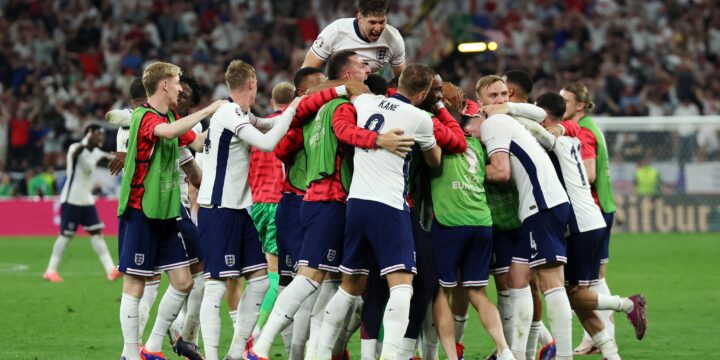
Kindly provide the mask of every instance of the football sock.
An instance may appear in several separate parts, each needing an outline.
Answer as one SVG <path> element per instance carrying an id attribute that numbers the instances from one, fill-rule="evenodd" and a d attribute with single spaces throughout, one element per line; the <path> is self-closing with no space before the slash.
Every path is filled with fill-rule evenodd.
<path id="1" fill-rule="evenodd" d="M 510 346 L 513 353 L 517 360 L 524 360 L 527 346 L 527 340 L 532 321 L 533 303 L 530 286 L 519 289 L 509 289 L 510 303 L 510 323 L 511 335 Z"/>
<path id="2" fill-rule="evenodd" d="M 544 294 L 547 307 L 547 312 L 553 337 L 555 338 L 557 350 L 557 359 L 572 359 L 572 313 L 566 291 L 563 287 L 548 289 Z"/>
<path id="3" fill-rule="evenodd" d="M 151 352 L 158 352 L 162 350 L 162 344 L 168 329 L 171 324 L 175 319 L 188 295 L 188 293 L 178 291 L 170 285 L 166 290 L 165 293 L 160 302 L 155 322 L 149 338 L 145 346 L 146 349 Z"/>
<path id="4" fill-rule="evenodd" d="M 205 282 L 202 271 L 192 276 L 194 282 L 193 287 L 187 299 L 186 306 L 185 318 L 183 323 L 181 335 L 184 340 L 193 342 L 197 335 L 197 330 L 200 323 L 200 308 L 204 293 L 204 286 Z"/>
<path id="5" fill-rule="evenodd" d="M 264 297 L 260 310 L 260 312 L 257 323 L 257 328 L 260 329 L 264 326 L 275 302 L 278 294 L 278 290 L 279 274 L 275 272 L 268 272 L 269 288 Z"/>
<path id="6" fill-rule="evenodd" d="M 415 355 L 416 344 L 418 340 L 410 338 L 403 338 L 398 351 L 397 355 L 397 359 L 413 359 Z"/>
<path id="7" fill-rule="evenodd" d="M 100 235 L 91 235 L 91 244 L 96 254 L 99 258 L 105 270 L 106 274 L 110 274 L 115 268 L 115 265 L 110 254 L 105 241 Z"/>
<path id="8" fill-rule="evenodd" d="M 282 339 L 285 351 L 288 357 L 289 359 L 291 355 L 291 349 L 293 333 L 293 325 L 291 324 L 282 330 L 280 334 Z M 298 358 L 302 360 L 302 357 Z"/>
<path id="9" fill-rule="evenodd" d="M 204 345 L 205 355 L 205 360 L 218 360 L 218 350 L 220 339 L 221 322 L 220 315 L 220 306 L 227 288 L 227 282 L 210 279 L 205 280 L 204 292 L 200 312 L 200 320 L 201 332 Z"/>
<path id="10" fill-rule="evenodd" d="M 318 292 L 319 294 L 317 299 L 313 307 L 310 318 L 310 328 L 309 339 L 306 346 L 306 357 L 310 359 L 314 359 L 317 352 L 318 340 L 321 328 L 322 328 L 325 309 L 328 303 L 337 291 L 341 280 L 335 279 L 323 281 Z"/>
<path id="11" fill-rule="evenodd" d="M 304 300 L 301 306 L 294 316 L 294 321 L 292 325 L 291 354 L 291 359 L 305 359 L 305 347 L 310 334 L 310 325 L 312 309 L 319 295 L 319 291 L 314 291 L 308 298 Z"/>
<path id="12" fill-rule="evenodd" d="M 230 318 L 234 328 L 235 324 L 237 317 L 237 310 L 232 310 L 228 312 Z"/>
<path id="13" fill-rule="evenodd" d="M 541 346 L 544 346 L 552 342 L 553 338 L 550 332 L 545 325 L 544 322 L 540 321 L 539 323 L 540 325 L 538 341 Z"/>
<path id="14" fill-rule="evenodd" d="M 593 343 L 599 348 L 602 353 L 603 357 L 607 360 L 620 360 L 617 347 L 613 340 L 609 336 L 604 328 L 603 330 L 593 336 L 592 339 Z"/>
<path id="15" fill-rule="evenodd" d="M 468 318 L 468 314 L 462 315 L 457 315 L 455 314 L 453 315 L 455 327 L 455 343 L 463 343 L 464 332 L 467 325 Z"/>
<path id="16" fill-rule="evenodd" d="M 439 340 L 436 327 L 433 322 L 432 309 L 432 302 L 428 306 L 427 312 L 422 324 L 422 344 L 423 348 L 422 352 L 424 360 L 437 360 L 438 358 Z"/>
<path id="17" fill-rule="evenodd" d="M 63 235 L 59 235 L 54 244 L 52 252 L 46 272 L 57 272 L 57 269 L 60 262 L 65 249 L 70 239 L 69 237 Z"/>
<path id="18" fill-rule="evenodd" d="M 307 297 L 318 289 L 319 285 L 318 283 L 302 275 L 297 275 L 278 297 L 272 311 L 264 328 L 259 337 L 253 346 L 254 353 L 261 357 L 268 358 L 272 344 L 276 335 L 293 321 L 293 317 L 300 307 L 302 303 Z"/>
<path id="19" fill-rule="evenodd" d="M 154 281 L 147 281 L 144 287 L 143 295 L 140 299 L 139 308 L 139 316 L 138 320 L 139 328 L 139 339 L 143 339 L 144 330 L 149 317 L 150 312 L 153 306 L 157 296 L 160 280 L 156 280 Z"/>
<path id="20" fill-rule="evenodd" d="M 377 339 L 361 339 L 361 360 L 377 360 Z"/>
<path id="21" fill-rule="evenodd" d="M 268 290 L 270 283 L 267 275 L 247 280 L 247 285 L 238 305 L 238 313 L 234 328 L 234 333 L 230 349 L 228 355 L 233 358 L 238 358 L 242 357 L 245 350 L 245 346 L 257 322 L 259 315 L 261 306 Z"/>
<path id="22" fill-rule="evenodd" d="M 341 332 L 343 324 L 348 314 L 352 309 L 358 296 L 351 295 L 340 287 L 329 302 L 325 310 L 325 314 L 317 344 L 317 359 L 324 360 L 330 360 L 332 357 L 332 351 Z"/>
<path id="23" fill-rule="evenodd" d="M 390 295 L 385 310 L 383 318 L 383 326 L 384 332 L 383 345 L 381 355 L 381 359 L 396 359 L 397 354 L 409 322 L 409 317 L 410 303 L 413 293 L 412 285 L 407 284 L 405 285 L 397 285 L 390 288 Z"/>
<path id="24" fill-rule="evenodd" d="M 600 311 L 600 317 L 607 332 L 611 339 L 615 340 L 615 327 L 613 319 L 614 312 L 609 310 Z M 599 295 L 612 295 L 610 291 L 605 278 L 599 280 L 597 283 L 590 286 L 590 290 L 594 291 Z"/>
<path id="25" fill-rule="evenodd" d="M 627 298 L 622 298 L 617 295 L 602 295 L 598 294 L 597 297 L 598 301 L 597 308 L 599 310 L 606 310 L 621 311 L 627 313 L 632 312 L 634 305 L 632 301 Z"/>
<path id="26" fill-rule="evenodd" d="M 512 332 L 512 316 L 510 300 L 510 290 L 503 290 L 498 292 L 497 303 L 497 307 L 501 320 L 503 328 L 503 332 L 506 340 L 510 347 L 511 342 Z"/>
<path id="27" fill-rule="evenodd" d="M 363 301 L 362 297 L 355 298 L 355 303 L 353 307 L 344 324 L 343 332 L 340 335 L 334 349 L 334 354 L 341 354 L 345 349 L 349 340 L 355 332 L 359 329 L 361 320 Z"/>
<path id="28" fill-rule="evenodd" d="M 526 359 L 535 359 L 535 357 L 540 330 L 542 322 L 538 321 L 533 323 L 532 321 L 529 334 L 528 339 L 526 351 Z"/>
<path id="29" fill-rule="evenodd" d="M 140 357 L 138 347 L 138 336 L 139 330 L 138 315 L 140 299 L 134 296 L 123 293 L 121 297 L 120 309 L 119 313 L 120 321 L 124 342 L 123 354 L 127 360 L 140 360 Z"/>

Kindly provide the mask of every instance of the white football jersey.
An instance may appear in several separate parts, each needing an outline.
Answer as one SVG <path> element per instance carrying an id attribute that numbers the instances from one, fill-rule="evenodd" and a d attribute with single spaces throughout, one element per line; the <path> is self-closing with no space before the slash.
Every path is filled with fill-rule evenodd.
<path id="1" fill-rule="evenodd" d="M 510 153 L 511 176 L 519 192 L 519 209 L 518 214 L 521 221 L 538 212 L 568 202 L 568 197 L 559 180 L 549 156 L 532 135 L 521 125 L 506 114 L 496 114 L 483 121 L 480 129 L 482 141 L 485 145 L 489 156 L 497 152 L 501 151 Z"/>
<path id="2" fill-rule="evenodd" d="M 580 148 L 580 141 L 576 138 L 561 136 L 556 141 L 552 151 L 549 154 L 555 168 L 566 191 L 573 209 L 573 216 L 570 222 L 570 232 L 575 233 L 584 232 L 604 228 L 606 224 L 598 206 L 595 203 L 591 193 L 591 190 L 586 171 L 581 157 Z"/>
<path id="3" fill-rule="evenodd" d="M 252 126 L 249 121 L 248 114 L 243 111 L 237 103 L 228 103 L 221 106 L 214 114 L 211 119 L 205 144 L 202 165 L 203 180 L 198 195 L 198 204 L 205 207 L 217 206 L 235 209 L 243 209 L 252 205 L 251 194 L 247 179 L 249 170 L 250 152 L 250 145 L 240 139 L 238 135 L 241 129 L 246 126 Z"/>
<path id="4" fill-rule="evenodd" d="M 356 52 L 370 68 L 373 73 L 389 62 L 393 66 L 398 66 L 405 63 L 405 47 L 403 39 L 399 31 L 388 24 L 378 40 L 374 42 L 370 42 L 361 35 L 356 18 L 343 18 L 335 21 L 326 27 L 319 35 L 311 47 L 311 51 L 322 60 L 328 60 L 333 54 L 343 50 L 351 50 Z"/>
<path id="5" fill-rule="evenodd" d="M 383 149 L 369 149 L 355 148 L 354 159 L 354 169 L 348 199 L 353 198 L 376 201 L 401 210 L 407 210 L 408 174 L 411 155 L 401 158 Z M 357 126 L 382 134 L 392 129 L 398 128 L 404 130 L 404 135 L 413 137 L 421 150 L 428 150 L 436 145 L 431 117 L 425 112 L 413 106 L 405 98 L 398 94 L 392 97 L 377 96 L 366 94 L 355 97 L 353 103 L 357 112 Z"/>
<path id="6" fill-rule="evenodd" d="M 189 208 L 191 207 L 191 204 L 189 196 L 189 183 L 187 179 L 187 175 L 181 167 L 194 159 L 193 155 L 191 151 L 188 147 L 183 147 L 179 149 L 179 162 L 181 177 L 180 183 L 181 197 L 181 201 L 184 207 Z M 202 125 L 199 123 L 194 126 L 192 130 L 197 134 L 202 133 Z"/>
<path id="7" fill-rule="evenodd" d="M 116 142 L 116 152 L 127 152 L 129 136 L 130 131 L 129 127 L 120 127 L 117 129 Z M 126 112 L 129 119 L 132 114 L 133 109 L 124 109 L 120 110 L 113 110 L 119 114 L 125 115 Z"/>
<path id="8" fill-rule="evenodd" d="M 92 181 L 92 176 L 97 163 L 101 159 L 107 156 L 108 154 L 98 148 L 90 150 L 80 143 L 73 143 L 68 150 L 66 161 L 66 179 L 61 194 L 61 202 L 81 206 L 93 205 L 95 202 L 92 193 L 93 184 Z"/>

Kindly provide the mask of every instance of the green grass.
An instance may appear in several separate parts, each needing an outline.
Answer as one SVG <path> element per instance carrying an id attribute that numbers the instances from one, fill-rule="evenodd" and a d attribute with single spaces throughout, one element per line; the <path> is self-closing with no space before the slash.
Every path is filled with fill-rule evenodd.
<path id="1" fill-rule="evenodd" d="M 87 238 L 78 238 L 68 245 L 60 270 L 66 282 L 60 284 L 49 284 L 41 279 L 54 239 L 50 238 L 1 238 L 0 243 L 0 311 L 0 359 L 117 359 L 123 346 L 118 317 L 121 284 L 106 281 L 98 259 L 94 254 Z M 625 359 L 720 359 L 720 350 L 712 345 L 720 331 L 720 273 L 715 262 L 720 256 L 720 237 L 716 234 L 653 234 L 649 235 L 619 235 L 614 237 L 607 282 L 614 293 L 626 295 L 642 291 L 648 299 L 649 329 L 643 342 L 636 341 L 631 328 L 624 316 L 616 316 L 618 345 Z M 467 359 L 481 359 L 492 350 L 489 340 L 473 313 L 465 337 Z M 225 307 L 221 349 L 227 349 L 232 333 Z M 351 344 L 351 351 L 357 359 L 359 343 L 356 337 Z M 273 358 L 284 358 L 278 339 Z M 575 344 L 580 340 L 580 326 L 574 322 Z M 108 238 L 109 248 L 115 249 L 115 238 Z M 582 358 L 590 360 L 600 359 L 599 355 Z M 151 329 L 147 326 L 145 340 Z M 171 351 L 167 347 L 164 352 L 169 355 Z"/>

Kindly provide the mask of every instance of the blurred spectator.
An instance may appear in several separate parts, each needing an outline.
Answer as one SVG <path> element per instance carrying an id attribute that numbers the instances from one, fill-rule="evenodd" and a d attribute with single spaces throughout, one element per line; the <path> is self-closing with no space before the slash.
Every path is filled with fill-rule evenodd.
<path id="1" fill-rule="evenodd" d="M 38 196 L 42 197 L 46 196 L 50 196 L 54 194 L 54 191 L 51 183 L 48 183 L 46 176 L 42 173 L 33 168 L 29 168 L 26 172 L 24 182 L 25 180 L 26 186 L 25 195 L 30 196 Z"/>
<path id="2" fill-rule="evenodd" d="M 7 173 L 1 170 L 0 171 L 0 198 L 6 198 L 10 197 L 14 195 L 14 188 Z"/>
<path id="3" fill-rule="evenodd" d="M 635 173 L 635 193 L 640 196 L 650 196 L 658 194 L 660 187 L 660 179 L 658 170 L 651 164 L 649 154 L 646 154 L 639 163 Z"/>
<path id="4" fill-rule="evenodd" d="M 9 123 L 10 141 L 9 156 L 11 169 L 18 169 L 27 165 L 27 161 L 30 127 L 29 113 L 27 108 L 27 104 L 22 103 L 18 105 L 14 115 Z"/>

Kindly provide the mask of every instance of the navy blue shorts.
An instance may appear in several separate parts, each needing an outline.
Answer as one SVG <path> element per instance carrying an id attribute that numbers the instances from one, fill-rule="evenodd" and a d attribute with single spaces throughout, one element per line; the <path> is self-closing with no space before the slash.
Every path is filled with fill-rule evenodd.
<path id="1" fill-rule="evenodd" d="M 142 211 L 128 207 L 123 215 L 119 217 L 119 250 L 119 260 L 118 271 L 129 274 L 149 277 L 159 272 L 184 267 L 190 265 L 182 239 L 178 236 L 179 232 L 176 219 L 160 220 L 147 218 Z"/>
<path id="2" fill-rule="evenodd" d="M 191 264 L 199 262 L 202 259 L 202 255 L 198 238 L 198 230 L 196 225 L 190 216 L 187 208 L 181 206 L 181 217 L 177 219 L 177 223 L 180 235 L 183 240 L 188 258 Z"/>
<path id="3" fill-rule="evenodd" d="M 497 228 L 493 228 L 493 257 L 490 268 L 490 273 L 494 275 L 506 274 L 509 270 L 510 264 L 512 260 L 514 248 L 519 238 L 519 229 L 505 230 L 498 230 Z"/>
<path id="4" fill-rule="evenodd" d="M 200 207 L 198 215 L 198 232 L 201 243 L 203 258 L 205 278 L 216 278 L 237 277 L 245 273 L 267 268 L 267 262 L 261 246 L 260 239 L 247 209 L 211 208 Z"/>
<path id="5" fill-rule="evenodd" d="M 455 287 L 458 282 L 458 271 L 460 275 L 461 285 L 465 287 L 478 286 L 487 286 L 489 278 L 489 269 L 492 256 L 493 239 L 491 227 L 473 226 L 458 226 L 450 227 L 442 225 L 435 219 L 430 233 L 430 237 L 436 258 L 435 264 L 439 278 L 439 284 L 444 287 Z"/>
<path id="6" fill-rule="evenodd" d="M 391 272 L 402 271 L 416 273 L 415 260 L 415 247 L 412 232 L 412 226 L 409 212 L 400 210 L 375 201 L 356 199 L 349 199 L 347 207 L 347 219 L 346 223 L 343 261 L 340 270 L 348 274 L 359 274 L 368 275 L 373 259 L 377 261 L 381 277 Z"/>
<path id="7" fill-rule="evenodd" d="M 531 268 L 547 264 L 558 262 L 563 263 L 567 263 L 566 250 L 566 241 L 564 237 L 570 214 L 570 205 L 566 202 L 550 209 L 544 210 L 530 216 L 523 221 L 519 233 L 519 238 L 514 248 L 512 262 L 528 264 Z"/>
<path id="8" fill-rule="evenodd" d="M 78 225 L 82 225 L 87 232 L 102 230 L 104 225 L 99 218 L 95 205 L 82 206 L 74 205 L 67 203 L 61 203 L 61 235 L 72 236 L 76 233 Z"/>
<path id="9" fill-rule="evenodd" d="M 340 202 L 333 201 L 321 202 L 302 201 L 300 208 L 300 215 L 302 224 L 303 240 L 299 254 L 297 264 L 324 271 L 337 272 L 342 259 L 343 239 L 345 231 L 345 217 L 346 205 Z"/>
<path id="10" fill-rule="evenodd" d="M 614 213 L 602 213 L 606 223 L 606 230 L 604 234 L 601 252 L 601 264 L 606 264 L 609 260 L 609 246 L 612 228 L 614 220 Z"/>
<path id="11" fill-rule="evenodd" d="M 290 193 L 284 193 L 278 205 L 275 215 L 276 231 L 276 235 L 278 254 L 278 266 L 280 275 L 285 276 L 292 276 L 296 271 L 296 267 L 303 239 L 302 223 L 300 217 L 300 208 L 303 196 Z"/>
<path id="12" fill-rule="evenodd" d="M 602 228 L 581 233 L 571 234 L 567 239 L 567 263 L 565 266 L 565 276 L 566 284 L 588 286 L 595 284 L 599 278 L 599 272 L 604 236 L 606 232 L 605 228 Z"/>

